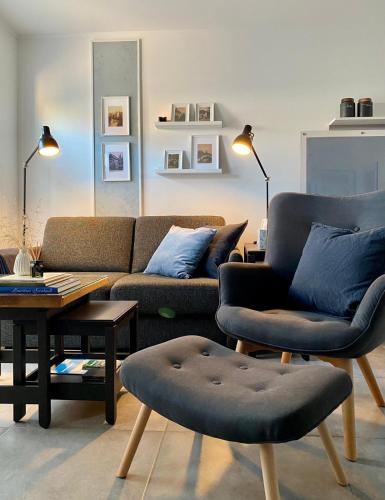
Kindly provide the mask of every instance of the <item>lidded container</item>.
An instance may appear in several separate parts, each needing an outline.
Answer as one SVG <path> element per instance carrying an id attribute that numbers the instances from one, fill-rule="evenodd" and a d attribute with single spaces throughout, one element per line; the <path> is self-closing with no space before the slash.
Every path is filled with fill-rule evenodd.
<path id="1" fill-rule="evenodd" d="M 372 117 L 373 115 L 373 103 L 371 99 L 371 98 L 366 97 L 364 98 L 360 98 L 358 101 L 358 116 L 361 117 Z"/>
<path id="2" fill-rule="evenodd" d="M 353 98 L 343 98 L 341 99 L 340 108 L 340 117 L 355 117 L 355 103 Z"/>

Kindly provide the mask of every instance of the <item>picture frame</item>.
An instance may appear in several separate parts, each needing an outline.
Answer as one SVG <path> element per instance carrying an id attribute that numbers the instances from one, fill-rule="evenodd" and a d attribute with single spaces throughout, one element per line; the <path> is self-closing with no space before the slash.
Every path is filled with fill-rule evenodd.
<path id="1" fill-rule="evenodd" d="M 106 143 L 102 145 L 103 163 L 103 181 L 108 182 L 114 182 L 131 181 L 131 172 L 130 149 L 130 143 L 126 142 L 117 142 L 113 143 Z"/>
<path id="2" fill-rule="evenodd" d="M 197 103 L 196 106 L 196 121 L 201 122 L 210 122 L 214 121 L 215 105 L 215 103 Z"/>
<path id="3" fill-rule="evenodd" d="M 179 170 L 183 169 L 183 151 L 181 150 L 165 150 L 164 155 L 164 169 L 169 170 Z"/>
<path id="4" fill-rule="evenodd" d="M 190 121 L 190 104 L 184 103 L 179 103 L 177 104 L 172 104 L 171 113 L 171 121 L 180 122 L 186 122 Z"/>
<path id="5" fill-rule="evenodd" d="M 104 136 L 123 136 L 130 135 L 130 101 L 129 96 L 110 96 L 106 97 L 102 97 L 102 132 Z"/>
<path id="6" fill-rule="evenodd" d="M 208 170 L 215 170 L 219 169 L 219 136 L 207 135 L 193 135 L 191 138 L 191 169 Z"/>

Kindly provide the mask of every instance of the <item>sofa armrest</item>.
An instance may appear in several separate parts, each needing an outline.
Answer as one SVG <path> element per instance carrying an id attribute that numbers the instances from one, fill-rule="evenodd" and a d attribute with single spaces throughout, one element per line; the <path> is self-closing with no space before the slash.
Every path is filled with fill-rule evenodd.
<path id="1" fill-rule="evenodd" d="M 0 274 L 11 274 L 13 269 L 13 267 L 18 250 L 17 248 L 9 248 L 5 249 L 0 249 Z"/>
<path id="2" fill-rule="evenodd" d="M 288 284 L 278 277 L 271 266 L 266 263 L 233 263 L 222 264 L 219 269 L 219 285 L 220 305 L 224 305 L 239 306 L 259 310 L 283 307 L 287 300 L 288 288 Z"/>
<path id="3" fill-rule="evenodd" d="M 242 254 L 238 248 L 234 248 L 230 253 L 229 257 L 228 262 L 243 262 L 243 258 Z"/>

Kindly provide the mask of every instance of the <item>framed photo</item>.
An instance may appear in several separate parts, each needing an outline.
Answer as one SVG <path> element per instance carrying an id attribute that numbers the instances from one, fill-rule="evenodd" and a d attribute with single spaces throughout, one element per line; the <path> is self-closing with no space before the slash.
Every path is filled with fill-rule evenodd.
<path id="1" fill-rule="evenodd" d="M 103 181 L 131 181 L 130 151 L 130 143 L 115 143 L 103 144 Z"/>
<path id="2" fill-rule="evenodd" d="M 219 136 L 200 136 L 196 135 L 191 137 L 191 169 L 212 170 L 219 169 Z"/>
<path id="3" fill-rule="evenodd" d="M 171 117 L 171 121 L 182 122 L 188 122 L 190 119 L 190 105 L 188 104 L 182 103 L 184 104 L 172 104 Z"/>
<path id="4" fill-rule="evenodd" d="M 214 121 L 214 103 L 199 103 L 197 104 L 196 105 L 196 121 L 203 122 L 207 122 Z"/>
<path id="5" fill-rule="evenodd" d="M 164 168 L 168 170 L 173 169 L 182 169 L 183 167 L 183 151 L 181 150 L 167 150 L 165 151 L 164 162 Z"/>
<path id="6" fill-rule="evenodd" d="M 130 135 L 130 129 L 129 96 L 113 96 L 111 97 L 102 97 L 102 113 L 103 135 L 109 136 L 116 135 Z"/>

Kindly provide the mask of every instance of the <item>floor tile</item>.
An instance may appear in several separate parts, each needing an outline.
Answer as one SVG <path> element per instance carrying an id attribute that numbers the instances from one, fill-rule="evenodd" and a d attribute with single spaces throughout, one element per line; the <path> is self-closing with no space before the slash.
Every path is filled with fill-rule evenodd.
<path id="1" fill-rule="evenodd" d="M 116 479 L 115 474 L 130 433 L 111 429 L 107 430 L 101 426 L 89 429 L 84 428 L 54 429 L 45 430 L 31 425 L 13 427 L 0 438 L 1 453 L 0 458 L 0 475 L 1 481 L 0 500 L 16 499 L 31 500 L 52 499 L 86 500 L 123 498 L 135 500 L 140 499 L 162 438 L 162 432 L 145 432 L 140 447 L 141 452 L 134 461 L 129 480 Z"/>

